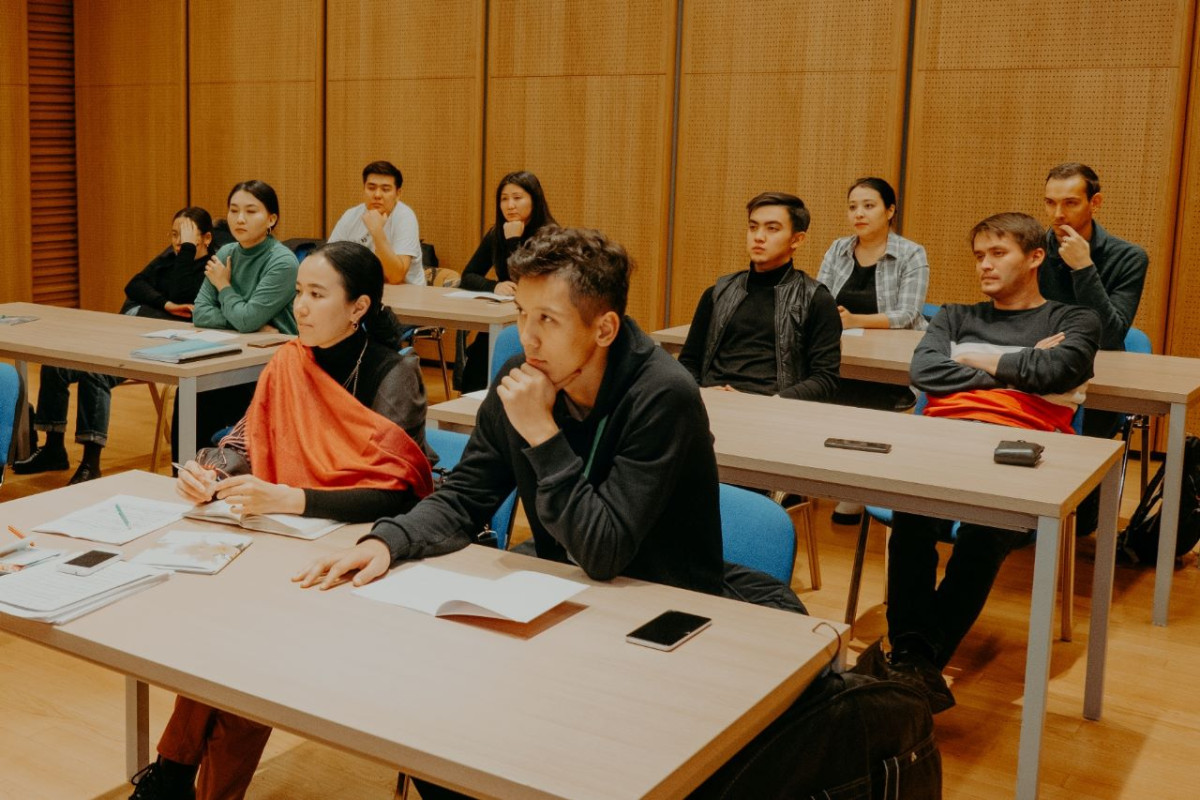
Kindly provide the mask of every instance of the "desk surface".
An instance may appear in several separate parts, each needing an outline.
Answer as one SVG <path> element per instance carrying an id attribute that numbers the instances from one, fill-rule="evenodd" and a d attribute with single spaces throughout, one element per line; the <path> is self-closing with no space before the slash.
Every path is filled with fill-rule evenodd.
<path id="1" fill-rule="evenodd" d="M 1101 351 L 1095 359 L 1095 375 L 1088 387 L 1087 408 L 1135 413 L 1165 413 L 1172 402 L 1190 405 L 1200 399 L 1200 359 L 1164 355 Z M 924 332 L 908 330 L 864 330 L 862 335 L 842 335 L 842 373 L 843 377 L 906 384 L 912 355 Z M 683 325 L 653 332 L 650 337 L 674 353 L 682 347 L 690 325 Z"/>
<path id="2" fill-rule="evenodd" d="M 462 290 L 454 288 L 420 286 L 402 284 L 384 286 L 383 303 L 391 308 L 404 323 L 419 325 L 436 325 L 466 329 L 488 331 L 490 326 L 510 324 L 516 322 L 517 312 L 513 302 L 495 302 L 484 299 L 448 297 L 453 293 Z"/>
<path id="3" fill-rule="evenodd" d="M 907 510 L 1010 527 L 1036 527 L 1036 516 L 1063 516 L 1096 486 L 1121 453 L 1121 442 L 1023 430 L 1014 433 L 995 426 L 883 412 L 749 394 L 703 390 L 722 481 L 806 494 L 837 497 Z M 992 452 L 1002 438 L 1022 438 L 1046 445 L 1042 463 L 1033 469 L 993 463 Z M 480 400 L 461 397 L 430 407 L 427 418 L 450 428 L 472 428 Z M 830 437 L 886 442 L 894 447 L 888 455 L 823 447 L 823 442 Z"/>
<path id="4" fill-rule="evenodd" d="M 238 334 L 238 339 L 229 341 L 243 345 L 241 352 L 179 364 L 171 364 L 133 358 L 130 354 L 134 350 L 170 342 L 144 337 L 144 333 L 171 328 L 195 330 L 194 326 L 189 323 L 27 303 L 0 303 L 0 314 L 16 316 L 36 316 L 37 320 L 17 325 L 0 325 L 0 356 L 50 365 L 101 372 L 160 383 L 175 384 L 180 378 L 199 377 L 250 367 L 260 367 L 268 361 L 277 349 L 248 347 L 247 343 L 260 339 L 274 338 L 277 334 Z"/>
<path id="5" fill-rule="evenodd" d="M 347 544 L 363 532 L 355 525 L 312 543 L 257 533 L 253 545 L 218 576 L 175 575 L 170 581 L 63 626 L 53 627 L 0 615 L 0 625 L 14 633 L 164 687 L 483 796 L 589 798 L 682 796 L 791 703 L 837 651 L 837 638 L 820 620 L 624 578 L 604 584 L 588 581 L 577 568 L 473 546 L 435 561 L 438 566 L 489 577 L 517 568 L 549 572 L 592 584 L 575 598 L 585 609 L 526 640 L 356 597 L 346 585 L 325 593 L 299 589 L 287 579 L 314 555 Z M 166 498 L 173 495 L 170 478 L 126 473 L 3 504 L 5 522 L 25 527 L 118 492 Z M 668 607 L 713 617 L 712 628 L 670 654 L 626 644 L 624 634 Z M 158 537 L 153 533 L 126 546 L 133 553 Z M 170 528 L 206 527 L 187 520 Z M 84 548 L 85 542 L 64 539 L 67 547 Z"/>

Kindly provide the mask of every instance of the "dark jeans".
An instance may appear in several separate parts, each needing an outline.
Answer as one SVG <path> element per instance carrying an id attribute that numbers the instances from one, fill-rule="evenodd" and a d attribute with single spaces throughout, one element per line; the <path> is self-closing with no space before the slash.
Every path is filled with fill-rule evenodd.
<path id="1" fill-rule="evenodd" d="M 96 443 L 103 447 L 107 443 L 111 406 L 111 389 L 125 380 L 119 377 L 78 370 L 47 366 L 42 368 L 37 407 L 34 417 L 35 429 L 44 431 L 65 432 L 67 422 L 70 388 L 71 383 L 78 383 L 78 396 L 75 435 L 75 441 L 81 443 Z"/>
<path id="2" fill-rule="evenodd" d="M 461 391 L 464 393 L 487 388 L 489 384 L 488 365 L 488 357 L 489 335 L 481 332 L 477 334 L 472 342 L 466 347 L 464 352 L 465 362 L 461 376 Z"/>
<path id="3" fill-rule="evenodd" d="M 937 541 L 948 541 L 953 521 L 897 512 L 894 516 L 893 531 L 889 543 L 887 622 L 892 645 L 906 637 L 916 637 L 931 648 L 936 666 L 944 667 L 981 612 L 1000 567 L 1007 555 L 1027 534 L 965 523 L 961 524 L 941 584 L 936 582 L 939 557 L 936 547 Z"/>

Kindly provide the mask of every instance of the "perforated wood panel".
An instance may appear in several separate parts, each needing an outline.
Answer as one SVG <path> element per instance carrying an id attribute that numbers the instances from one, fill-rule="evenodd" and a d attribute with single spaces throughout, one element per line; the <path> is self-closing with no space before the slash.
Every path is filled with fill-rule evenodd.
<path id="1" fill-rule="evenodd" d="M 1008 2 L 1001 22 L 993 6 L 963 0 L 939 0 L 918 4 L 914 59 L 905 234 L 927 246 L 932 265 L 930 300 L 972 302 L 980 298 L 965 237 L 975 222 L 994 212 L 1016 210 L 1044 218 L 1042 200 L 1046 170 L 1063 161 L 1087 162 L 1099 172 L 1105 200 L 1097 218 L 1111 233 L 1144 246 L 1150 255 L 1150 271 L 1136 323 L 1161 345 L 1172 239 L 1193 5 L 1182 0 L 1142 0 L 1117 4 L 1077 0 L 1051 5 L 1031 0 Z M 1086 51 L 1076 52 L 1063 42 L 1077 31 L 1086 31 Z"/>
<path id="2" fill-rule="evenodd" d="M 117 311 L 124 298 L 123 285 L 167 245 L 172 213 L 187 204 L 187 155 L 185 53 L 185 0 L 166 0 L 155 5 L 155 25 L 145 25 L 146 5 L 138 0 L 78 0 L 75 5 L 77 69 L 76 85 L 81 307 L 104 311 Z"/>
<path id="3" fill-rule="evenodd" d="M 0 301 L 31 300 L 30 227 L 29 141 L 28 137 L 29 115 L 26 9 L 24 2 L 0 3 L 0 219 L 4 219 L 4 234 L 0 239 Z"/>
<path id="4" fill-rule="evenodd" d="M 896 183 L 899 167 L 908 10 L 906 2 L 752 2 L 748 0 L 706 0 L 685 3 L 673 263 L 671 267 L 670 324 L 688 323 L 701 293 L 720 275 L 743 268 L 748 262 L 745 244 L 746 202 L 761 191 L 785 191 L 799 195 L 811 209 L 813 223 L 796 264 L 815 276 L 822 254 L 834 238 L 850 234 L 844 215 L 846 189 L 858 176 L 877 175 Z"/>
<path id="5" fill-rule="evenodd" d="M 436 245 L 441 266 L 461 270 L 479 241 L 482 168 L 483 62 L 484 0 L 414 0 L 382 4 L 363 0 L 327 0 L 326 145 L 325 235 L 329 233 L 344 210 L 362 201 L 361 168 L 380 158 L 397 164 L 404 176 L 401 199 L 415 210 L 423 239 Z"/>
<path id="6" fill-rule="evenodd" d="M 323 229 L 323 117 L 324 5 L 322 0 L 264 0 L 248 4 L 229 0 L 188 0 L 188 47 L 191 202 L 208 208 L 219 216 L 224 211 L 229 190 L 237 181 L 263 179 L 277 191 L 281 207 L 279 238 L 316 235 Z"/>
<path id="7" fill-rule="evenodd" d="M 599 228 L 626 247 L 637 264 L 627 309 L 643 326 L 656 327 L 661 321 L 673 84 L 676 4 L 670 0 L 643 3 L 591 0 L 570 3 L 526 0 L 519 2 L 495 2 L 490 7 L 489 59 L 483 228 L 495 223 L 495 184 L 507 172 L 526 168 L 540 177 L 553 214 L 561 224 Z"/>

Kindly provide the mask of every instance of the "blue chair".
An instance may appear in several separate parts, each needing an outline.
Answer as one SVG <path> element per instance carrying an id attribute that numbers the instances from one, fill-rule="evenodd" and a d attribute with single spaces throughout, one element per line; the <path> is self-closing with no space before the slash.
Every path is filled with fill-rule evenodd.
<path id="1" fill-rule="evenodd" d="M 523 347 L 520 341 L 518 327 L 514 324 L 502 329 L 496 337 L 489 375 L 489 383 L 494 381 L 502 365 L 512 357 L 523 353 Z"/>
<path id="2" fill-rule="evenodd" d="M 724 559 L 771 575 L 786 585 L 791 583 L 796 553 L 795 530 L 790 516 L 781 506 L 763 494 L 720 483 L 719 496 Z"/>
<path id="3" fill-rule="evenodd" d="M 866 549 L 871 521 L 877 521 L 890 530 L 893 522 L 893 509 L 868 506 L 862 520 L 854 558 L 844 623 L 853 626 L 856 619 Z M 1075 543 L 1074 526 L 1074 511 L 1071 517 L 1064 521 L 1064 529 L 1060 538 L 1060 579 L 1062 591 L 1061 640 L 1072 641 Z M 1079 406 L 1072 420 L 1072 427 L 1077 434 L 1082 430 L 1084 407 Z M 922 391 L 918 396 L 913 413 L 921 416 L 928 403 L 927 395 Z M 960 523 L 955 521 L 945 541 L 952 544 L 958 536 Z M 1034 537 L 1031 532 L 1029 539 L 1020 545 L 1031 543 Z"/>
<path id="4" fill-rule="evenodd" d="M 18 402 L 20 391 L 20 379 L 17 371 L 12 365 L 5 363 L 0 363 L 0 485 L 2 485 L 13 437 Z"/>
<path id="5" fill-rule="evenodd" d="M 430 445 L 437 453 L 439 457 L 438 468 L 452 470 L 460 461 L 469 438 L 468 434 L 431 428 L 426 428 L 426 438 Z M 497 548 L 503 550 L 507 549 L 518 494 L 514 490 L 497 509 L 488 525 L 489 530 L 496 536 Z"/>
<path id="6" fill-rule="evenodd" d="M 941 310 L 941 304 L 928 302 L 924 303 L 922 312 L 927 321 L 932 319 Z"/>
<path id="7" fill-rule="evenodd" d="M 1124 444 L 1120 477 L 1119 497 L 1123 493 L 1125 477 L 1131 446 L 1132 432 L 1134 428 L 1141 430 L 1140 453 L 1140 482 L 1143 495 L 1149 481 L 1150 443 L 1151 438 L 1150 431 L 1151 418 L 1147 415 L 1123 415 L 1120 430 Z M 1147 334 L 1137 328 L 1129 328 L 1124 343 L 1126 352 L 1148 354 L 1153 352 L 1152 344 Z"/>

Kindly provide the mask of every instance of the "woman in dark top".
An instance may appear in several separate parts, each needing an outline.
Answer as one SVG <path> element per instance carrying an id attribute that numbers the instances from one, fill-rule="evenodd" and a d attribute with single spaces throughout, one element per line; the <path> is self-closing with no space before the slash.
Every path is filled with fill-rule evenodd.
<path id="1" fill-rule="evenodd" d="M 403 513 L 432 490 L 431 468 L 418 443 L 424 441 L 425 396 L 415 357 L 397 355 L 393 325 L 383 323 L 391 312 L 381 305 L 384 272 L 377 256 L 359 243 L 339 242 L 321 246 L 299 266 L 293 307 L 300 338 L 283 346 L 260 376 L 248 414 L 219 447 L 203 451 L 180 471 L 176 489 L 189 501 L 205 502 L 215 495 L 241 513 L 293 513 L 357 522 Z M 181 696 L 158 744 L 159 759 L 136 777 L 134 798 L 196 797 L 205 800 L 244 796 L 271 731 L 269 727 Z"/>
<path id="2" fill-rule="evenodd" d="M 15 474 L 28 474 L 67 469 L 70 461 L 64 444 L 71 383 L 78 383 L 75 441 L 83 446 L 83 459 L 69 482 L 73 484 L 101 477 L 100 458 L 107 441 L 111 404 L 111 388 L 123 382 L 124 378 L 82 370 L 43 366 L 35 418 L 36 429 L 48 432 L 46 442 L 27 458 L 12 464 Z M 177 211 L 172 222 L 170 248 L 158 255 L 125 286 L 126 299 L 120 313 L 165 319 L 190 320 L 194 301 L 202 282 L 212 239 L 213 224 L 209 213 L 201 207 L 188 207 Z"/>
<path id="3" fill-rule="evenodd" d="M 474 291 L 488 291 L 505 296 L 512 296 L 516 286 L 510 279 L 507 263 L 513 252 L 546 224 L 557 224 L 550 211 L 540 182 L 534 174 L 526 171 L 517 171 L 502 177 L 496 192 L 496 223 L 486 234 L 464 269 L 461 282 L 462 288 Z M 485 388 L 487 384 L 488 336 L 480 333 L 466 350 L 466 364 L 463 371 L 461 389 L 465 392 Z M 496 278 L 491 280 L 487 274 L 494 269 Z"/>

